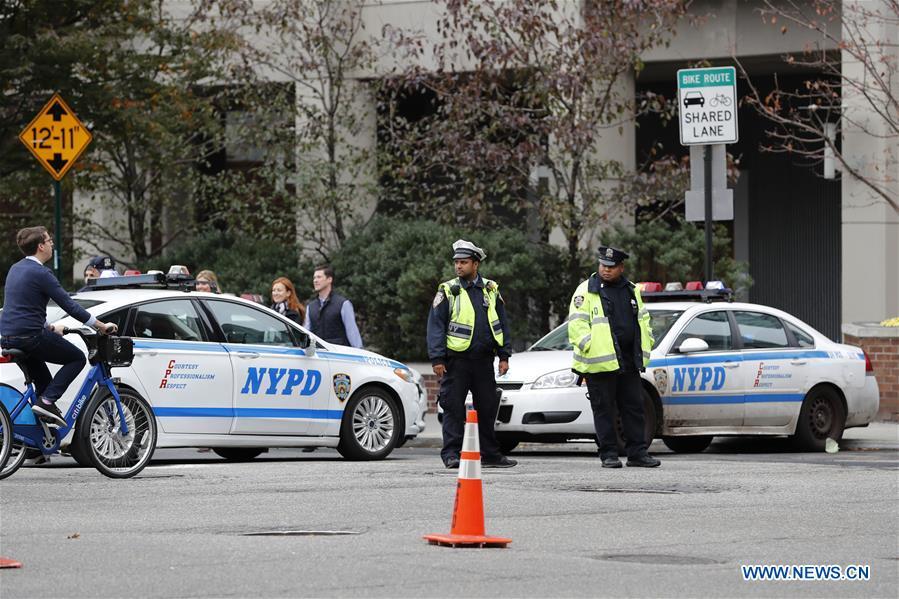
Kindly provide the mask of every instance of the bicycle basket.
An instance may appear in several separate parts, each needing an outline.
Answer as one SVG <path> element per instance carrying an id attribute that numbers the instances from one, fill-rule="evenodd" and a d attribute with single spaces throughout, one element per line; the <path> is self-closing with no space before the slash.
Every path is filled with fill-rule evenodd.
<path id="1" fill-rule="evenodd" d="M 113 367 L 121 367 L 130 366 L 133 360 L 133 341 L 130 337 L 108 336 L 99 336 L 96 359 L 100 361 L 106 362 Z"/>

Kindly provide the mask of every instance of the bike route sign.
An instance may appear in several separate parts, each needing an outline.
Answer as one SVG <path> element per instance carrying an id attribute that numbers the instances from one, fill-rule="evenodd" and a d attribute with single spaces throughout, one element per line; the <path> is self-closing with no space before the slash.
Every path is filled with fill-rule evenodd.
<path id="1" fill-rule="evenodd" d="M 716 67 L 717 68 L 682 69 L 677 72 L 678 98 L 678 105 L 680 117 L 680 138 L 682 145 L 721 144 L 736 143 L 738 140 L 736 79 L 735 67 Z"/>

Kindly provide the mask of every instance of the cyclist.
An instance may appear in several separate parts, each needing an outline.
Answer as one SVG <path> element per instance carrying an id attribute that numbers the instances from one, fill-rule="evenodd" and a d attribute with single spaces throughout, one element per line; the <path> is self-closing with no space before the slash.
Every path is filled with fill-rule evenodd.
<path id="1" fill-rule="evenodd" d="M 66 312 L 86 325 L 106 334 L 115 332 L 116 325 L 99 321 L 71 299 L 50 270 L 42 265 L 53 256 L 53 241 L 45 226 L 23 228 L 17 233 L 16 242 L 25 257 L 11 267 L 6 278 L 4 306 L 0 319 L 0 344 L 5 349 L 19 349 L 28 354 L 25 363 L 34 380 L 36 396 L 31 409 L 38 417 L 49 423 L 64 426 L 67 422 L 55 404 L 86 364 L 85 356 L 79 349 L 62 337 L 63 325 L 51 325 L 46 322 L 46 311 L 49 300 L 53 299 Z M 52 379 L 46 362 L 63 365 Z"/>

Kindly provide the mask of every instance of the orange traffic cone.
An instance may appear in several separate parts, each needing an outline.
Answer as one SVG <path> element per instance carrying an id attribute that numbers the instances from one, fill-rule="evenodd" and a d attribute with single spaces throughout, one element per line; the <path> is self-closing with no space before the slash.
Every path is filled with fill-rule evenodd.
<path id="1" fill-rule="evenodd" d="M 511 539 L 485 535 L 485 527 L 477 414 L 475 410 L 468 410 L 467 415 L 457 483 L 456 496 L 450 535 L 432 534 L 422 537 L 432 544 L 457 547 L 504 547 L 512 542 Z"/>
<path id="2" fill-rule="evenodd" d="M 17 568 L 22 568 L 22 563 L 17 561 L 1 557 L 0 558 L 0 569 Z"/>

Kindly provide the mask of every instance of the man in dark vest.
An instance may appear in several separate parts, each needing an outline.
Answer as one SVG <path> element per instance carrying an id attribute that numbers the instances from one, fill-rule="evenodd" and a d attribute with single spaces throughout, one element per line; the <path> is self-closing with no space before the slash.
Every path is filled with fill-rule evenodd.
<path id="1" fill-rule="evenodd" d="M 354 310 L 351 302 L 343 296 L 333 291 L 334 270 L 328 265 L 321 265 L 314 270 L 313 285 L 318 297 L 308 303 L 304 322 L 304 326 L 313 333 L 327 342 L 359 348 L 363 346 L 361 336 L 355 318 Z"/>

